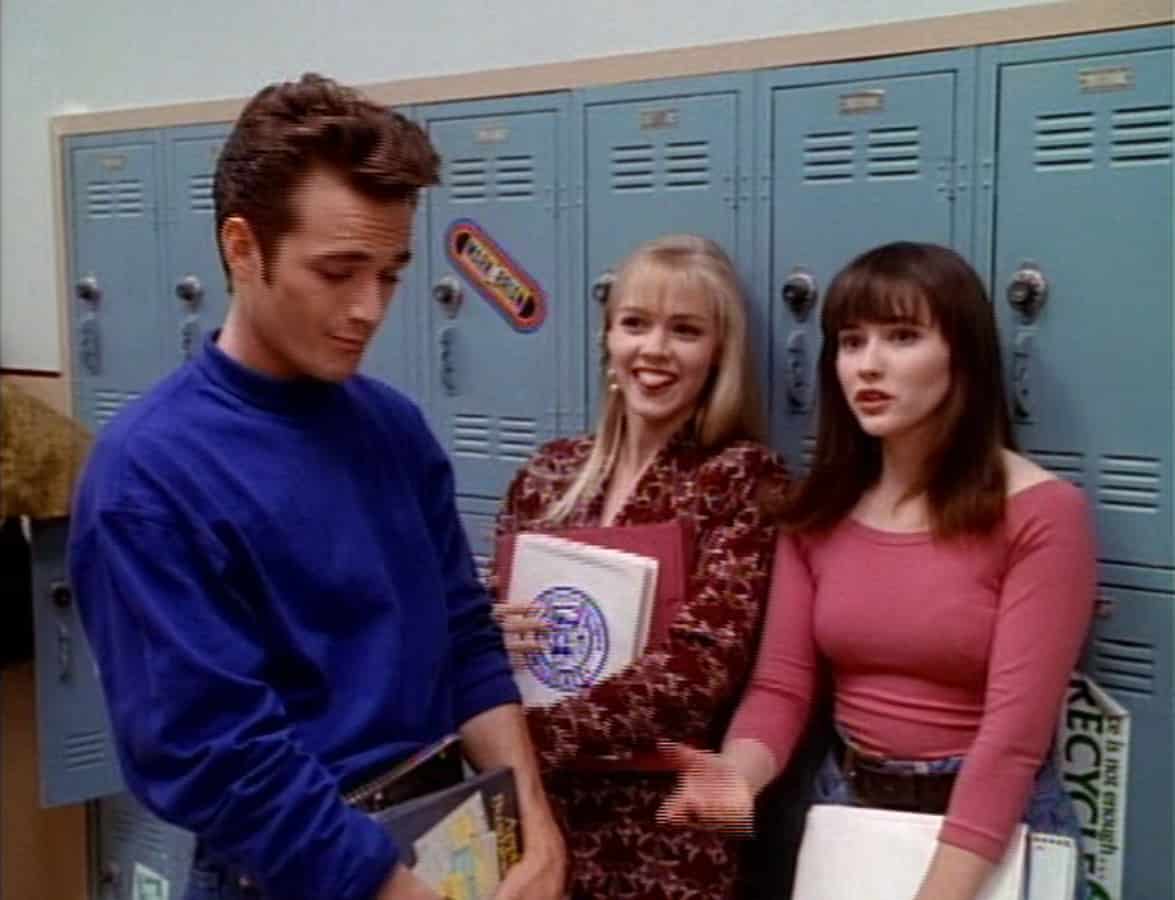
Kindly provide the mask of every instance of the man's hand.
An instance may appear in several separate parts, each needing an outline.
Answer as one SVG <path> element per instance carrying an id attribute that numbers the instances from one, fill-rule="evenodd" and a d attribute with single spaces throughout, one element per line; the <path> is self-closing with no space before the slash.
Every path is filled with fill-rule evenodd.
<path id="1" fill-rule="evenodd" d="M 442 896 L 432 889 L 403 865 L 397 865 L 389 877 L 380 888 L 375 900 L 443 900 Z"/>
<path id="2" fill-rule="evenodd" d="M 564 896 L 566 872 L 566 849 L 540 780 L 535 752 L 530 740 L 521 707 L 516 704 L 506 704 L 481 713 L 461 726 L 461 733 L 469 759 L 479 770 L 508 765 L 513 771 L 518 798 L 523 850 L 523 856 L 506 874 L 495 896 L 495 900 L 559 900 Z"/>
<path id="3" fill-rule="evenodd" d="M 566 850 L 562 836 L 554 822 L 549 819 L 543 824 L 533 823 L 524 840 L 524 850 L 522 858 L 510 868 L 494 896 L 494 900 L 562 900 L 566 886 Z"/>

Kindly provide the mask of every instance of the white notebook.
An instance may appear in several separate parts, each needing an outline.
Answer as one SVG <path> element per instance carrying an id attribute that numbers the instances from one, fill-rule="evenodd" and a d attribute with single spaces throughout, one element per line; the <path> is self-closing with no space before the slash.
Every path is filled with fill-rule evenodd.
<path id="1" fill-rule="evenodd" d="M 657 559 L 540 534 L 521 534 L 516 540 L 507 601 L 515 603 L 538 603 L 542 620 L 550 626 L 545 650 L 526 654 L 524 667 L 514 671 L 525 705 L 548 706 L 620 671 L 640 655 L 646 643 L 656 588 Z"/>
<path id="2" fill-rule="evenodd" d="M 1033 833 L 1029 837 L 1028 874 L 1028 888 L 1025 900 L 1071 900 L 1074 895 L 1078 870 L 1078 849 L 1073 838 L 1056 835 Z"/>
<path id="3" fill-rule="evenodd" d="M 828 804 L 817 804 L 809 810 L 791 900 L 913 900 L 935 852 L 943 816 Z M 1005 856 L 989 878 L 976 900 L 1023 900 L 1025 888 L 1026 828 L 1022 825 L 1018 827 Z"/>

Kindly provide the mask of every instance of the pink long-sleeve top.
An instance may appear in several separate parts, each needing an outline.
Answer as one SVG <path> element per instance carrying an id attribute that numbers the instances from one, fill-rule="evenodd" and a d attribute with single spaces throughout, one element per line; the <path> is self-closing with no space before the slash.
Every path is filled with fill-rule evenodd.
<path id="1" fill-rule="evenodd" d="M 988 537 L 938 541 L 929 534 L 880 531 L 848 518 L 821 537 L 781 537 L 777 545 L 767 618 L 754 675 L 727 736 L 764 742 L 781 765 L 789 758 L 806 723 L 820 667 L 826 664 L 833 678 L 837 727 L 865 752 L 897 759 L 927 759 L 964 755 L 939 839 L 997 862 L 1025 809 L 1036 775 L 1049 748 L 1071 669 L 1076 662 L 1092 616 L 1096 574 L 1095 545 L 1085 496 L 1069 483 L 1050 479 L 1010 496 L 1003 525 Z"/>

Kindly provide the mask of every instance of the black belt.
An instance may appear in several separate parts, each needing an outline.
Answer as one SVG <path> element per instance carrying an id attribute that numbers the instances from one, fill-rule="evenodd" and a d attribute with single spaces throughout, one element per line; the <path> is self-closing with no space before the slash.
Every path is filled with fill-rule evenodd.
<path id="1" fill-rule="evenodd" d="M 860 753 L 837 736 L 834 740 L 835 757 L 842 773 L 852 788 L 857 802 L 865 806 L 942 815 L 947 810 L 957 773 L 936 773 L 898 772 L 885 770 L 885 760 Z"/>

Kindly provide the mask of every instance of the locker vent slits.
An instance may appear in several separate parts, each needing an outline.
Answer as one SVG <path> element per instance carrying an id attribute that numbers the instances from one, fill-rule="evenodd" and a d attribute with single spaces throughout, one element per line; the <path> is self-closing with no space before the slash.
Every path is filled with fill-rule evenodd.
<path id="1" fill-rule="evenodd" d="M 664 156 L 665 186 L 671 189 L 707 187 L 710 183 L 710 159 L 707 141 L 692 141 L 690 142 L 669 142 L 665 147 Z"/>
<path id="2" fill-rule="evenodd" d="M 450 166 L 449 179 L 450 198 L 455 201 L 481 201 L 487 199 L 487 164 L 484 158 L 462 158 L 453 160 Z"/>
<path id="3" fill-rule="evenodd" d="M 531 457 L 537 448 L 538 430 L 536 420 L 528 418 L 510 418 L 504 417 L 499 420 L 499 458 L 513 462 L 524 463 Z"/>
<path id="4" fill-rule="evenodd" d="M 64 755 L 65 767 L 71 771 L 90 768 L 103 765 L 107 759 L 106 748 L 106 739 L 103 731 L 86 731 L 68 735 L 64 741 Z"/>
<path id="5" fill-rule="evenodd" d="M 533 157 L 529 155 L 498 156 L 495 161 L 495 190 L 498 197 L 512 199 L 525 199 L 535 197 L 535 170 Z"/>
<path id="6" fill-rule="evenodd" d="M 867 161 L 867 172 L 869 180 L 906 180 L 919 177 L 921 166 L 920 130 L 916 127 L 885 127 L 870 130 L 868 134 Z"/>
<path id="7" fill-rule="evenodd" d="M 124 179 L 115 181 L 93 181 L 87 185 L 87 213 L 90 219 L 103 219 L 115 216 L 126 218 L 142 216 L 144 212 L 144 202 L 142 182 L 136 179 Z"/>
<path id="8" fill-rule="evenodd" d="M 1155 694 L 1155 671 L 1156 653 L 1153 645 L 1137 640 L 1098 638 L 1093 643 L 1093 675 L 1098 684 L 1105 688 L 1127 695 L 1150 698 Z"/>
<path id="9" fill-rule="evenodd" d="M 120 180 L 115 183 L 116 213 L 119 217 L 137 217 L 142 215 L 144 211 L 143 187 L 140 180 Z"/>
<path id="10" fill-rule="evenodd" d="M 201 174 L 191 176 L 189 183 L 189 197 L 191 211 L 198 213 L 210 213 L 214 212 L 213 189 L 214 176 L 210 174 Z"/>
<path id="11" fill-rule="evenodd" d="M 131 805 L 131 801 L 125 800 L 115 806 L 109 802 L 102 805 L 101 814 L 103 821 L 103 829 L 108 832 L 112 844 L 138 855 L 144 850 L 165 857 L 168 853 L 168 842 L 165 837 L 164 828 L 158 821 L 136 813 L 136 807 Z"/>
<path id="12" fill-rule="evenodd" d="M 1168 162 L 1172 156 L 1172 107 L 1168 105 L 1115 110 L 1111 117 L 1111 166 L 1133 166 Z"/>
<path id="13" fill-rule="evenodd" d="M 655 174 L 655 154 L 653 144 L 632 144 L 612 147 L 610 155 L 610 179 L 612 190 L 617 193 L 650 191 L 654 188 Z"/>
<path id="14" fill-rule="evenodd" d="M 478 458 L 490 458 L 491 451 L 492 418 L 483 415 L 459 413 L 455 415 L 453 424 L 454 452 L 456 456 Z"/>
<path id="15" fill-rule="evenodd" d="M 124 834 L 121 842 L 126 847 L 132 848 L 136 855 L 144 851 L 164 857 L 168 855 L 168 842 L 162 825 L 157 820 L 149 819 L 144 815 L 134 816 L 130 811 L 121 811 L 119 815 L 119 830 Z"/>
<path id="16" fill-rule="evenodd" d="M 100 390 L 95 392 L 95 419 L 100 429 L 108 424 L 124 405 L 139 397 L 139 393 L 108 390 Z"/>
<path id="17" fill-rule="evenodd" d="M 1092 113 L 1074 113 L 1041 114 L 1037 116 L 1035 127 L 1035 169 L 1041 172 L 1092 169 L 1094 157 L 1094 118 Z"/>
<path id="18" fill-rule="evenodd" d="M 104 823 L 109 822 L 107 826 L 113 843 L 122 846 L 130 846 L 137 830 L 136 825 L 136 819 L 129 808 L 117 808 L 110 810 L 103 806 L 101 813 Z"/>
<path id="19" fill-rule="evenodd" d="M 1027 455 L 1034 461 L 1054 474 L 1079 487 L 1083 486 L 1084 460 L 1083 455 L 1078 453 L 1062 451 L 1036 450 L 1028 450 Z"/>
<path id="20" fill-rule="evenodd" d="M 1101 458 L 1098 476 L 1097 500 L 1101 507 L 1129 512 L 1157 512 L 1159 504 L 1161 465 L 1158 459 L 1137 456 L 1119 455 L 1106 455 Z"/>
<path id="21" fill-rule="evenodd" d="M 835 183 L 851 181 L 854 174 L 854 136 L 852 132 L 815 132 L 806 136 L 803 143 L 803 182 L 812 184 Z"/>
<path id="22" fill-rule="evenodd" d="M 87 190 L 87 212 L 90 219 L 101 219 L 110 218 L 114 213 L 114 192 L 112 182 L 99 181 L 89 183 Z"/>
<path id="23" fill-rule="evenodd" d="M 484 583 L 488 576 L 490 559 L 488 555 L 474 552 L 473 557 L 478 578 Z"/>

